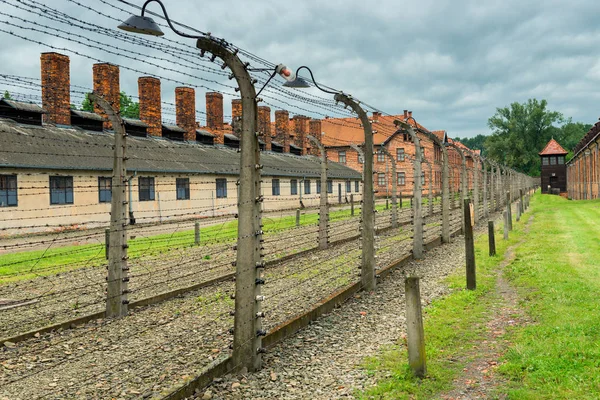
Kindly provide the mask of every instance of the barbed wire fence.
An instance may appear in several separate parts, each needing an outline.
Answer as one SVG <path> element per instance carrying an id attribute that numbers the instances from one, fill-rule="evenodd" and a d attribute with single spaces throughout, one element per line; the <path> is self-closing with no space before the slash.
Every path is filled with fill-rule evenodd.
<path id="1" fill-rule="evenodd" d="M 98 195 L 98 175 L 89 174 L 69 183 L 66 173 L 55 174 L 58 205 L 52 207 L 55 223 L 47 223 L 48 206 L 0 212 L 4 224 L 0 241 L 0 298 L 11 300 L 0 305 L 3 322 L 0 333 L 7 351 L 0 355 L 6 373 L 0 378 L 1 392 L 6 396 L 34 398 L 140 396 L 171 393 L 189 385 L 200 372 L 221 366 L 221 374 L 238 370 L 246 364 L 230 358 L 237 349 L 255 343 L 255 337 L 233 344 L 234 327 L 251 330 L 257 338 L 282 332 L 333 295 L 352 287 L 360 291 L 361 243 L 360 221 L 363 217 L 360 202 L 364 195 L 346 181 L 332 182 L 303 177 L 301 170 L 280 167 L 281 176 L 293 174 L 299 178 L 279 181 L 277 197 L 266 184 L 260 185 L 258 222 L 261 261 L 252 266 L 265 271 L 244 285 L 260 287 L 258 312 L 247 318 L 234 312 L 239 235 L 237 215 L 241 196 L 218 196 L 206 187 L 216 182 L 199 174 L 189 174 L 188 185 L 181 188 L 158 179 L 152 183 L 153 206 L 137 209 L 133 226 L 126 210 L 132 200 L 127 191 L 150 193 L 150 181 L 130 180 L 120 167 L 112 171 L 110 191 L 115 207 L 110 214 L 108 204 L 82 206 L 79 214 L 72 216 L 68 196 Z M 89 47 L 122 59 L 121 68 L 130 72 L 148 74 L 127 62 L 134 61 L 145 68 L 159 67 L 174 74 L 160 79 L 238 98 L 237 91 L 215 57 L 199 57 L 195 48 L 168 38 L 158 41 L 130 36 L 109 27 L 134 9 L 127 1 L 101 0 L 103 9 L 68 0 L 71 7 L 103 16 L 102 24 L 92 24 L 34 0 L 0 0 L 7 7 L 37 18 L 19 18 L 13 11 L 1 12 L 4 34 L 94 60 L 85 50 Z M 441 236 L 442 202 L 434 202 L 433 175 L 438 165 L 425 163 L 427 188 L 408 194 L 410 205 L 391 207 L 378 204 L 375 219 L 376 271 L 382 271 L 412 253 L 415 239 L 424 247 Z M 340 126 L 363 131 L 355 116 L 332 100 L 310 93 L 301 95 L 271 83 L 265 86 L 262 103 L 322 117 L 333 115 Z M 460 232 L 462 199 L 468 196 L 463 169 L 450 165 L 450 231 Z M 39 103 L 40 81 L 12 75 L 0 75 L 0 81 L 15 89 L 14 97 Z M 51 178 L 48 172 L 25 173 L 26 182 L 18 185 L 19 196 L 34 198 L 48 194 Z M 85 154 L 70 154 L 74 157 L 114 158 L 116 134 L 100 144 L 84 143 Z M 321 212 L 315 194 L 326 193 L 328 249 L 320 249 L 319 235 Z M 482 208 L 487 180 L 479 178 L 469 184 Z M 275 65 L 231 45 L 238 54 L 256 65 L 271 68 Z M 511 179 L 497 180 L 496 195 L 521 189 Z M 240 180 L 233 167 L 220 186 L 236 192 Z M 9 129 L 0 131 L 7 139 L 2 151 L 9 152 L 19 138 Z M 72 153 L 67 140 L 45 137 L 46 144 Z M 391 137 L 398 131 L 395 126 L 372 122 L 384 137 Z M 30 157 L 56 154 L 45 147 L 23 151 Z M 80 102 L 92 89 L 73 86 L 71 91 Z M 201 202 L 203 206 L 178 204 L 180 194 Z M 48 44 L 51 36 L 70 43 L 70 49 Z M 268 75 L 261 72 L 252 75 L 257 84 L 267 84 Z M 414 221 L 423 219 L 423 235 L 415 236 Z M 116 301 L 120 310 L 112 314 L 104 311 Z M 136 144 L 122 144 L 125 155 Z M 337 139 L 340 145 L 357 144 L 349 140 Z M 105 227 L 111 221 L 107 246 Z M 166 158 L 149 157 L 146 161 L 157 162 Z M 421 176 L 413 173 L 412 188 Z M 20 237 L 11 235 L 17 231 L 28 233 Z M 205 113 L 196 112 L 198 119 L 205 118 Z M 227 162 L 214 162 L 224 169 Z M 165 110 L 176 105 L 165 102 Z M 455 203 L 456 192 L 462 193 Z"/>

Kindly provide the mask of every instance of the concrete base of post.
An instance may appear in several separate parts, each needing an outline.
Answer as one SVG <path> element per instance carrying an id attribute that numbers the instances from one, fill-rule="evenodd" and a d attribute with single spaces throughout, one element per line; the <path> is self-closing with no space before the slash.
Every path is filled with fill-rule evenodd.
<path id="1" fill-rule="evenodd" d="M 405 281 L 406 309 L 407 336 L 408 352 L 408 357 L 409 365 L 415 377 L 424 378 L 426 374 L 426 360 L 424 330 L 422 316 L 422 311 L 420 295 L 419 277 L 407 277 Z"/>

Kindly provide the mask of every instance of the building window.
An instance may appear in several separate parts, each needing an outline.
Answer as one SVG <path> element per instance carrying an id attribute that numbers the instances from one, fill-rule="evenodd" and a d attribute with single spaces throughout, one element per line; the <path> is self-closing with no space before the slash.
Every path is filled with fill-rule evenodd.
<path id="1" fill-rule="evenodd" d="M 51 176 L 50 179 L 50 204 L 73 204 L 73 177 L 67 176 Z"/>
<path id="2" fill-rule="evenodd" d="M 377 162 L 385 162 L 385 155 L 382 150 L 378 150 L 377 153 Z"/>
<path id="3" fill-rule="evenodd" d="M 279 179 L 272 179 L 272 194 L 273 196 L 277 196 L 280 195 L 280 183 Z"/>
<path id="4" fill-rule="evenodd" d="M 189 178 L 177 178 L 176 180 L 176 184 L 177 200 L 189 200 L 190 198 Z"/>
<path id="5" fill-rule="evenodd" d="M 141 177 L 138 179 L 139 191 L 139 201 L 151 201 L 155 200 L 155 188 L 154 177 Z"/>
<path id="6" fill-rule="evenodd" d="M 17 206 L 17 175 L 0 175 L 0 207 L 4 207 Z"/>
<path id="7" fill-rule="evenodd" d="M 404 172 L 398 172 L 397 175 L 397 184 L 401 186 L 404 186 L 406 183 L 406 177 Z"/>
<path id="8" fill-rule="evenodd" d="M 338 162 L 341 163 L 345 164 L 346 162 L 346 152 L 344 151 L 338 151 Z"/>
<path id="9" fill-rule="evenodd" d="M 290 194 L 293 195 L 297 195 L 298 193 L 298 183 L 296 179 L 292 179 L 291 181 L 290 179 Z"/>
<path id="10" fill-rule="evenodd" d="M 304 194 L 310 194 L 311 192 L 311 181 L 309 180 L 305 180 L 303 181 L 304 185 Z"/>
<path id="11" fill-rule="evenodd" d="M 401 162 L 405 161 L 405 153 L 404 148 L 397 148 L 397 159 L 400 163 Z"/>
<path id="12" fill-rule="evenodd" d="M 333 193 L 333 184 L 332 180 L 327 180 L 327 193 Z"/>
<path id="13" fill-rule="evenodd" d="M 558 156 L 558 164 L 560 165 L 564 165 L 565 161 L 565 157 L 563 156 Z"/>
<path id="14" fill-rule="evenodd" d="M 547 157 L 543 157 L 542 160 L 543 165 L 549 165 L 549 158 Z"/>
<path id="15" fill-rule="evenodd" d="M 355 192 L 359 192 L 359 181 L 355 181 Z"/>
<path id="16" fill-rule="evenodd" d="M 320 180 L 316 180 L 316 193 L 319 194 L 321 193 L 321 182 Z"/>
<path id="17" fill-rule="evenodd" d="M 98 177 L 99 203 L 110 203 L 112 199 L 112 177 Z"/>
<path id="18" fill-rule="evenodd" d="M 425 173 L 422 173 L 421 176 L 421 185 L 424 185 L 425 183 Z"/>
<path id="19" fill-rule="evenodd" d="M 385 173 L 378 173 L 378 185 L 381 186 L 385 186 L 386 184 L 386 178 Z"/>
<path id="20" fill-rule="evenodd" d="M 219 198 L 227 198 L 227 179 L 223 178 L 218 178 L 220 179 L 216 179 L 216 197 Z"/>
<path id="21" fill-rule="evenodd" d="M 347 180 L 349 181 L 346 181 L 346 192 L 348 193 L 352 191 L 351 185 L 351 181 Z"/>
<path id="22" fill-rule="evenodd" d="M 556 165 L 557 163 L 557 157 L 553 156 L 551 157 L 550 158 L 550 165 Z"/>

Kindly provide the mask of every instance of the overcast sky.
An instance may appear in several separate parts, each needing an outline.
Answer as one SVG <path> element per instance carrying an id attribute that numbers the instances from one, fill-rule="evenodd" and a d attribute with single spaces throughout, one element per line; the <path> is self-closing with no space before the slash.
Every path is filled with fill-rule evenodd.
<path id="1" fill-rule="evenodd" d="M 224 0 L 216 1 L 163 0 L 172 18 L 223 38 L 273 63 L 284 63 L 291 67 L 307 65 L 312 68 L 318 81 L 346 92 L 388 113 L 399 114 L 410 108 L 418 121 L 431 130 L 447 130 L 451 137 L 473 136 L 479 133 L 488 134 L 487 121 L 497 108 L 532 98 L 547 99 L 550 107 L 577 121 L 594 124 L 599 115 L 600 60 L 597 53 L 600 40 L 600 2 L 596 0 L 544 1 L 511 0 L 445 1 L 426 0 L 414 1 L 297 0 L 293 2 Z M 27 31 L 0 23 L 0 27 L 53 46 L 81 52 L 93 58 L 128 66 L 144 73 L 170 77 L 176 82 L 163 81 L 163 100 L 172 101 L 174 88 L 180 81 L 187 84 L 198 71 L 182 76 L 168 68 L 179 69 L 165 61 L 166 69 L 127 59 L 95 48 L 38 32 Z M 0 73 L 39 78 L 39 53 L 53 49 L 0 32 Z M 67 0 L 54 0 L 46 3 L 77 18 L 106 27 L 114 27 L 115 21 Z M 71 58 L 71 80 L 73 84 L 92 87 L 91 66 L 94 60 L 66 52 Z M 0 11 L 80 34 L 81 30 L 47 20 L 35 14 L 11 6 L 17 0 L 7 0 Z M 126 14 L 110 6 L 119 4 L 118 0 L 77 0 L 101 12 L 121 20 Z M 128 93 L 137 94 L 136 72 L 122 69 L 121 86 Z M 1 14 L 0 21 L 9 21 L 21 26 L 33 26 Z M 204 93 L 199 88 L 197 107 L 204 109 Z M 291 114 L 299 113 L 310 114 L 311 109 L 290 109 Z M 127 51 L 128 47 L 113 39 L 113 43 Z M 198 85 L 213 87 L 211 83 L 196 81 Z M 167 38 L 179 40 L 173 33 L 167 32 Z M 111 38 L 97 36 L 98 40 L 110 42 Z M 219 76 L 215 81 L 232 84 Z M 274 101 L 276 106 L 284 108 L 285 104 Z M 159 12 L 158 4 L 149 9 Z"/>

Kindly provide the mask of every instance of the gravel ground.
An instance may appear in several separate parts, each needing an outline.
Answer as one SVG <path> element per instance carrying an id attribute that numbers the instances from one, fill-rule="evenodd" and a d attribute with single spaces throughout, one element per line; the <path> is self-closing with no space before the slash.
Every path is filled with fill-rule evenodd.
<path id="1" fill-rule="evenodd" d="M 228 355 L 231 338 L 227 330 L 234 325 L 229 312 L 234 308 L 229 296 L 233 291 L 233 281 L 220 284 L 198 290 L 156 305 L 137 310 L 127 317 L 117 320 L 94 321 L 71 330 L 46 334 L 18 344 L 5 347 L 0 351 L 0 363 L 5 371 L 0 377 L 0 399 L 65 398 L 135 398 L 156 395 L 182 382 L 215 360 Z M 264 322 L 265 329 L 269 329 L 304 311 L 329 294 L 355 280 L 360 259 L 357 239 L 325 251 L 315 251 L 305 256 L 283 262 L 267 269 L 265 273 L 267 284 L 262 288 L 267 300 L 262 307 L 268 315 Z M 411 244 L 408 231 L 404 230 L 397 235 L 383 234 L 378 236 L 378 263 L 380 267 L 407 254 Z"/>
<path id="2" fill-rule="evenodd" d="M 106 266 L 100 267 L 86 267 L 0 286 L 0 299 L 26 302 L 34 299 L 34 303 L 6 310 L 0 310 L 4 323 L 0 326 L 0 339 L 100 311 L 105 308 Z M 130 261 L 130 302 L 209 280 L 235 271 L 230 262 L 235 261 L 234 240 L 223 243 L 215 243 L 200 247 L 189 247 L 177 248 L 155 254 L 150 254 Z M 265 260 L 270 261 L 305 250 L 314 248 L 318 241 L 318 227 L 314 224 L 265 234 Z M 360 216 L 349 219 L 330 222 L 330 241 L 334 242 L 357 235 Z M 376 218 L 378 228 L 384 228 L 391 225 L 391 209 L 377 214 Z M 406 208 L 399 211 L 399 222 L 410 222 L 411 209 Z M 176 224 L 170 229 L 181 230 Z M 426 235 L 440 234 L 426 231 Z"/>
<path id="3" fill-rule="evenodd" d="M 1 311 L 3 322 L 0 327 L 0 338 L 13 335 L 99 311 L 104 309 L 106 282 L 106 266 L 100 267 L 89 267 L 7 284 L 0 286 L 0 299 L 8 299 L 12 301 L 22 301 L 37 300 L 32 304 Z M 134 301 L 164 292 L 206 281 L 236 271 L 230 262 L 235 261 L 234 240 L 200 247 L 185 247 L 158 254 L 150 254 L 130 261 L 130 300 Z M 265 234 L 265 260 L 270 261 L 314 247 L 318 239 L 318 226 L 310 225 Z M 358 231 L 359 217 L 346 220 L 332 222 L 330 228 L 335 241 L 356 235 Z"/>
<path id="4" fill-rule="evenodd" d="M 221 379 L 216 379 L 210 387 L 198 392 L 194 399 L 324 399 L 353 398 L 356 392 L 376 384 L 377 377 L 369 376 L 361 367 L 366 357 L 377 355 L 383 349 L 398 342 L 405 334 L 405 320 L 404 277 L 408 274 L 413 274 L 421 277 L 421 293 L 423 305 L 429 304 L 432 300 L 449 292 L 447 286 L 441 282 L 449 274 L 464 267 L 464 237 L 453 238 L 451 243 L 430 250 L 422 261 L 411 261 L 404 269 L 395 271 L 379 284 L 375 292 L 356 295 L 352 300 L 271 349 L 263 358 L 263 369 L 257 373 L 244 375 L 229 375 Z M 460 226 L 460 218 L 455 226 Z M 480 232 L 486 227 L 479 227 Z"/>

